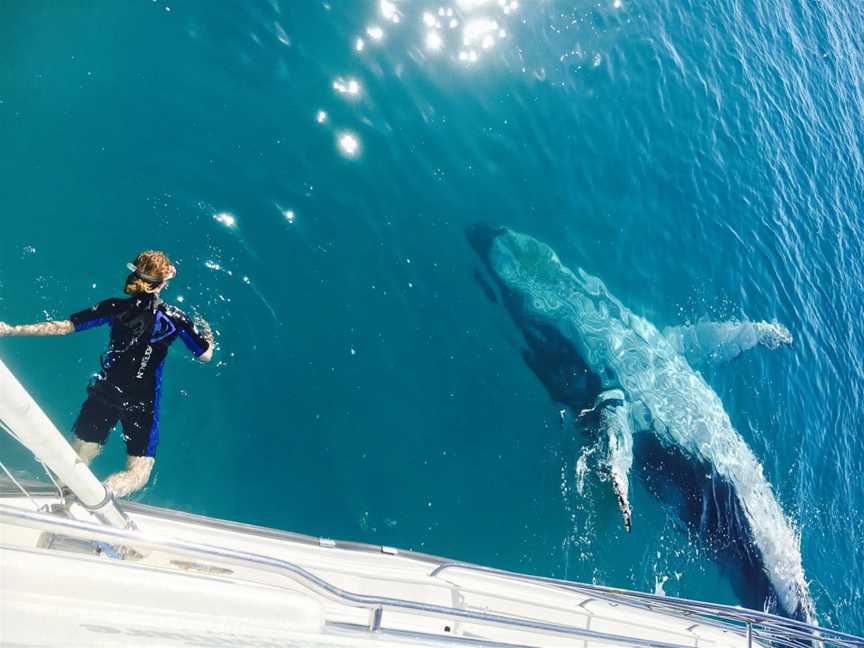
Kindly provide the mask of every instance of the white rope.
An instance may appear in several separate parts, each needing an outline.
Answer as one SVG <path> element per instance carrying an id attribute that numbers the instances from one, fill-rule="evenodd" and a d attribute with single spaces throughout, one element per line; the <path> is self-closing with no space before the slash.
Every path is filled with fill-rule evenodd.
<path id="1" fill-rule="evenodd" d="M 62 488 L 50 469 L 40 460 L 37 457 L 36 459 L 41 466 L 57 490 L 59 499 L 62 506 L 66 504 L 65 496 Z"/>
<path id="2" fill-rule="evenodd" d="M 8 433 L 11 437 L 22 445 L 24 445 L 20 438 L 19 438 L 7 423 L 0 417 L 0 427 Z"/>
<path id="3" fill-rule="evenodd" d="M 14 485 L 18 487 L 21 491 L 30 501 L 33 504 L 36 511 L 39 512 L 40 508 L 37 502 L 33 498 L 27 490 L 23 487 L 4 464 L 0 460 L 0 467 L 6 474 L 13 483 Z"/>
<path id="4" fill-rule="evenodd" d="M 34 454 L 34 459 L 43 469 L 57 490 L 61 504 L 65 504 L 65 497 L 62 489 L 56 479 L 46 465 L 42 462 L 40 458 Z M 0 427 L 8 433 L 11 437 L 22 445 L 25 445 L 6 422 L 0 419 Z M 29 497 L 29 493 L 14 479 L 8 469 L 3 466 L 4 471 L 9 475 L 13 482 Z M 38 505 L 36 510 L 39 510 Z"/>

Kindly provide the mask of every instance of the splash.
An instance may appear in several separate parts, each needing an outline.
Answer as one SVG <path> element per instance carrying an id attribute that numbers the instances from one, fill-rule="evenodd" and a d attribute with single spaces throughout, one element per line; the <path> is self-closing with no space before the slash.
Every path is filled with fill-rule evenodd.
<path id="1" fill-rule="evenodd" d="M 576 486 L 576 490 L 580 496 L 584 494 L 585 479 L 589 472 L 589 468 L 588 461 L 591 456 L 596 450 L 596 446 L 585 447 L 577 460 L 575 468 Z"/>

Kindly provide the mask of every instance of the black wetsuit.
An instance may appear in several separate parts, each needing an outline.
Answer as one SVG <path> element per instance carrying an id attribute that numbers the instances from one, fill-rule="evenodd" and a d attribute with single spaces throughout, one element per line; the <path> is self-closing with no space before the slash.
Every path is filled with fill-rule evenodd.
<path id="1" fill-rule="evenodd" d="M 159 438 L 159 406 L 163 366 L 170 345 L 179 337 L 197 357 L 209 349 L 209 343 L 181 309 L 163 303 L 155 294 L 143 294 L 124 299 L 107 299 L 90 308 L 69 316 L 77 333 L 107 323 L 111 327 L 109 348 L 101 358 L 102 371 L 93 377 L 88 388 L 88 394 L 74 427 L 75 436 L 85 441 L 103 443 L 118 421 L 122 422 L 128 456 L 154 456 Z"/>

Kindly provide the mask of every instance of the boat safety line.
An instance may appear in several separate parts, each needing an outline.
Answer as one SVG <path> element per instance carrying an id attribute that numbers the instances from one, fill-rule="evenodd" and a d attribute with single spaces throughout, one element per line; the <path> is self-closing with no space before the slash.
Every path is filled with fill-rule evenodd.
<path id="1" fill-rule="evenodd" d="M 163 538 L 141 531 L 110 527 L 39 513 L 34 513 L 0 504 L 0 519 L 37 529 L 61 530 L 67 534 L 91 538 L 96 537 L 110 542 L 196 556 L 205 556 L 233 564 L 256 568 L 284 575 L 315 593 L 340 604 L 368 609 L 370 614 L 370 630 L 381 629 L 381 618 L 377 610 L 391 609 L 397 611 L 408 611 L 430 616 L 451 619 L 456 618 L 479 624 L 507 627 L 550 634 L 576 636 L 598 642 L 650 648 L 692 648 L 692 646 L 588 630 L 583 628 L 492 613 L 460 609 L 444 606 L 394 598 L 361 594 L 341 589 L 296 564 L 268 556 L 173 538 Z"/>

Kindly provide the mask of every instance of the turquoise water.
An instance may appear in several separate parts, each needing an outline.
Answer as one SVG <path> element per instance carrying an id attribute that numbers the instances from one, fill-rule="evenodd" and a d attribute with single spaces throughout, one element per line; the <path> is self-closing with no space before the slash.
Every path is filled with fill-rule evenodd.
<path id="1" fill-rule="evenodd" d="M 574 462 L 588 438 L 559 423 L 559 408 L 521 358 L 524 342 L 504 308 L 489 301 L 474 276 L 480 264 L 464 238 L 465 227 L 478 220 L 505 224 L 553 245 L 566 263 L 596 274 L 631 310 L 660 327 L 707 318 L 780 320 L 796 339 L 790 348 L 751 351 L 731 364 L 704 371 L 737 429 L 753 449 L 787 514 L 801 534 L 803 563 L 822 623 L 864 633 L 862 394 L 862 236 L 859 213 L 864 187 L 863 11 L 855 2 L 620 1 L 521 2 L 506 13 L 498 2 L 173 2 L 144 0 L 121 3 L 0 3 L 0 320 L 19 322 L 60 317 L 120 290 L 126 261 L 143 248 L 164 248 L 176 261 L 180 274 L 164 297 L 211 320 L 219 339 L 215 364 L 199 365 L 175 348 L 166 372 L 163 425 L 155 478 L 140 501 L 308 533 L 404 547 L 521 571 L 732 603 L 736 594 L 703 545 L 637 478 L 632 480 L 633 534 L 625 534 L 608 486 L 589 474 L 579 496 Z M 70 429 L 106 338 L 104 330 L 64 338 L 1 340 L 0 353 L 62 429 Z M 94 468 L 103 477 L 123 463 L 124 446 L 116 433 Z M 3 440 L 0 450 L 27 471 L 25 456 Z"/>

